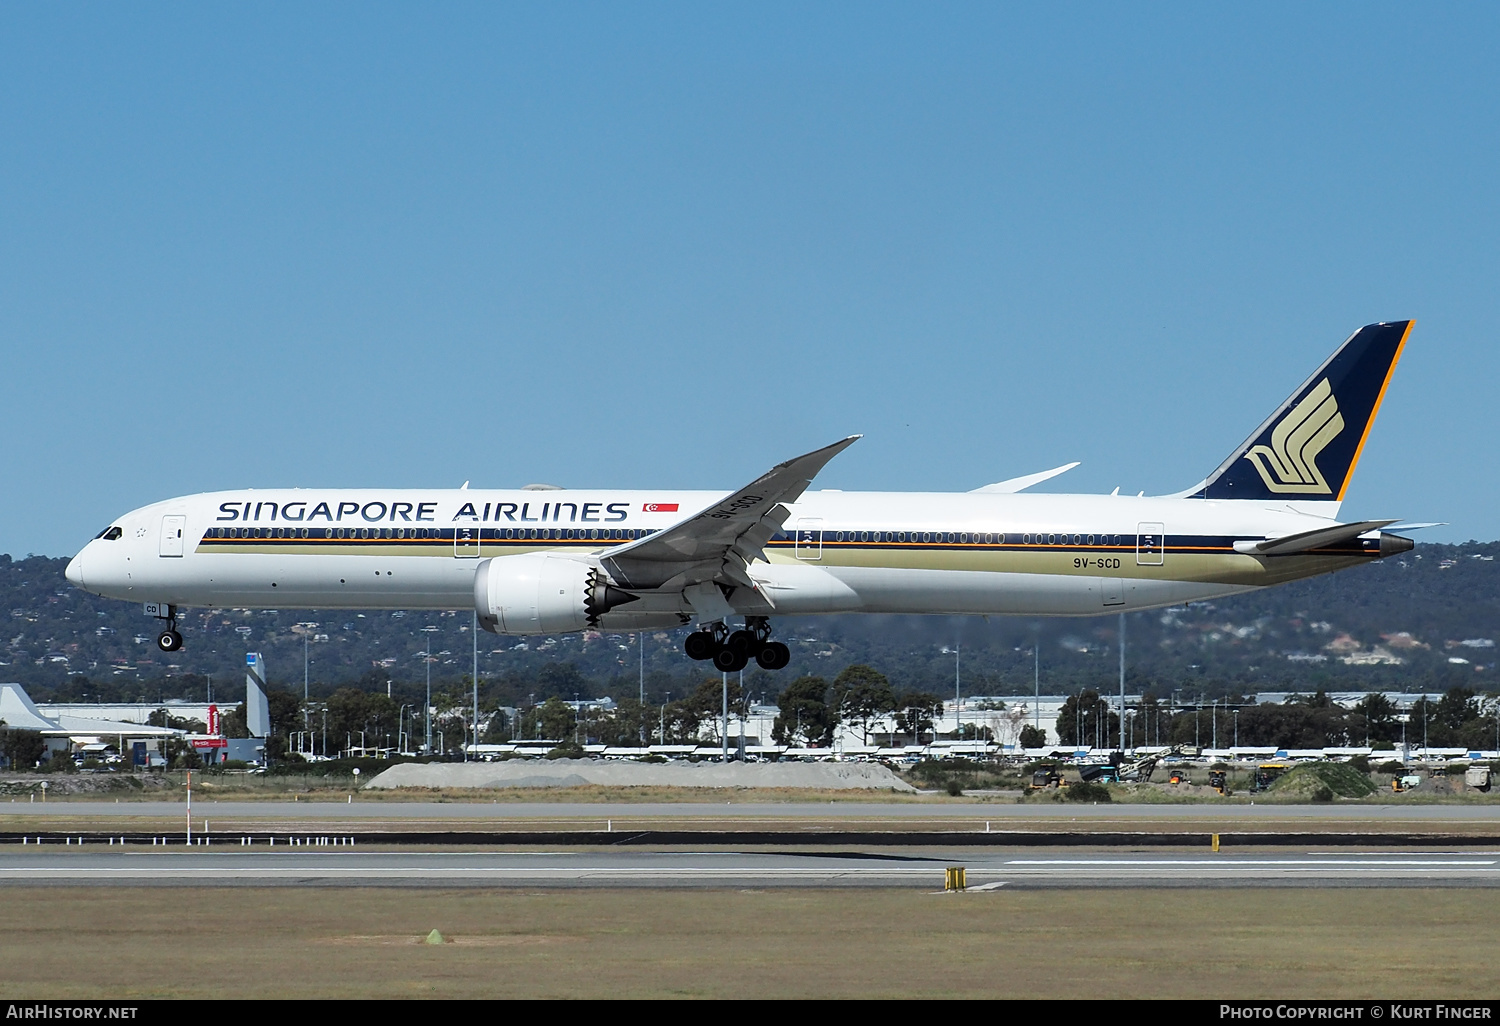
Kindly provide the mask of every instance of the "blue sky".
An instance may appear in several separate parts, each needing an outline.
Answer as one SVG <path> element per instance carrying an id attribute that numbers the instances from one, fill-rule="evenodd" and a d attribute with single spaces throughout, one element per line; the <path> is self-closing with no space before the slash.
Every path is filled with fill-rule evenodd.
<path id="1" fill-rule="evenodd" d="M 1050 490 L 1171 492 L 1201 479 L 1356 326 L 1412 316 L 1418 323 L 1344 506 L 1347 516 L 1451 521 L 1426 541 L 1500 538 L 1493 446 L 1500 429 L 1496 323 L 1500 98 L 1496 7 L 1387 4 L 1254 5 L 392 5 L 8 5 L 0 9 L 0 473 L 0 552 L 68 555 L 121 511 L 169 495 L 228 487 L 524 485 L 736 487 L 778 461 L 857 431 L 867 436 L 824 472 L 828 488 L 958 490 L 1080 459 Z"/>

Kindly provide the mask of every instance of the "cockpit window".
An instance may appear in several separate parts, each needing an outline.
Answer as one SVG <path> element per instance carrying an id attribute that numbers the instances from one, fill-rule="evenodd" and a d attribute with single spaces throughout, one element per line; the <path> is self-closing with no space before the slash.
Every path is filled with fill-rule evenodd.
<path id="1" fill-rule="evenodd" d="M 107 540 L 111 541 L 119 539 L 122 535 L 122 529 L 117 526 L 110 526 L 96 536 L 96 540 Z"/>

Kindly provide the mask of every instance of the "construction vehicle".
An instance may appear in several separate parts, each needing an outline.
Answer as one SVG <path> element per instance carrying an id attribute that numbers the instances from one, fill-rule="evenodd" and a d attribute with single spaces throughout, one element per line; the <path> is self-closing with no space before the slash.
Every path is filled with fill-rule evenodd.
<path id="1" fill-rule="evenodd" d="M 1174 768 L 1169 775 L 1168 782 L 1173 785 L 1191 784 L 1190 774 L 1186 769 L 1178 768 Z"/>
<path id="2" fill-rule="evenodd" d="M 1043 767 L 1033 772 L 1031 781 L 1027 789 L 1031 791 L 1037 791 L 1055 787 L 1059 788 L 1067 786 L 1062 773 L 1057 766 Z"/>
<path id="3" fill-rule="evenodd" d="M 1491 776 L 1489 766 L 1482 764 L 1472 764 L 1466 768 L 1464 776 L 1466 786 L 1473 788 L 1482 792 L 1489 792 L 1491 785 Z"/>
<path id="4" fill-rule="evenodd" d="M 1110 763 L 1079 767 L 1079 774 L 1082 782 L 1115 783 L 1120 782 L 1120 770 L 1117 765 Z"/>
<path id="5" fill-rule="evenodd" d="M 1209 773 L 1209 785 L 1214 789 L 1222 796 L 1227 796 L 1231 793 L 1227 783 L 1227 771 L 1223 770 L 1211 770 Z"/>
<path id="6" fill-rule="evenodd" d="M 1279 777 L 1292 767 L 1285 764 L 1276 763 L 1260 764 L 1254 773 L 1250 789 L 1251 793 L 1263 792 L 1269 789 Z"/>
<path id="7" fill-rule="evenodd" d="M 1421 776 L 1416 774 L 1400 775 L 1399 774 L 1392 777 L 1392 791 L 1395 793 L 1401 793 L 1415 788 L 1420 786 L 1422 780 Z"/>
<path id="8" fill-rule="evenodd" d="M 1168 757 L 1180 754 L 1181 746 L 1173 747 L 1144 756 L 1127 763 L 1119 752 L 1112 753 L 1110 763 L 1081 767 L 1079 772 L 1083 781 L 1107 783 L 1132 782 L 1149 782 L 1158 763 Z"/>
<path id="9" fill-rule="evenodd" d="M 1124 781 L 1149 782 L 1158 763 L 1165 759 L 1182 754 L 1183 746 L 1177 745 L 1140 758 L 1118 768 L 1118 779 Z"/>

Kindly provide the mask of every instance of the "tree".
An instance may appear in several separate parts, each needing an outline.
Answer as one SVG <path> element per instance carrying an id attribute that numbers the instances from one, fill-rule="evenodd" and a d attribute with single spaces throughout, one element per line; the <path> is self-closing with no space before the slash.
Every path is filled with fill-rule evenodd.
<path id="1" fill-rule="evenodd" d="M 46 753 L 46 743 L 40 732 L 31 730 L 6 727 L 0 720 L 0 753 L 10 768 L 17 771 L 34 769 Z"/>
<path id="2" fill-rule="evenodd" d="M 340 688 L 327 700 L 328 728 L 334 739 L 331 744 L 340 746 L 359 742 L 362 734 L 364 743 L 379 746 L 388 735 L 393 736 L 398 729 L 399 707 L 395 701 L 381 693 L 362 692 L 354 688 Z M 282 703 L 284 707 L 278 717 L 277 702 L 272 702 L 272 737 L 283 737 L 287 731 L 301 729 L 300 704 L 293 698 L 293 704 Z M 272 692 L 273 695 L 286 695 L 286 692 Z"/>
<path id="3" fill-rule="evenodd" d="M 640 745 L 641 729 L 647 713 L 652 717 L 654 727 L 655 707 L 643 707 L 637 697 L 621 699 L 612 714 L 589 718 L 587 733 L 599 743 L 620 747 L 634 747 Z"/>
<path id="4" fill-rule="evenodd" d="M 865 744 L 869 743 L 870 728 L 874 722 L 896 711 L 896 697 L 887 677 L 867 665 L 855 664 L 845 668 L 835 679 L 833 688 L 839 719 L 858 725 Z"/>
<path id="5" fill-rule="evenodd" d="M 1086 688 L 1079 695 L 1069 696 L 1059 713 L 1057 721 L 1057 730 L 1061 744 L 1077 744 L 1087 747 L 1098 745 L 1108 746 L 1119 737 L 1119 715 L 1110 710 L 1098 693 Z"/>
<path id="6" fill-rule="evenodd" d="M 1308 700 L 1296 695 L 1281 705 L 1247 705 L 1238 710 L 1238 740 L 1241 745 L 1295 748 L 1317 748 L 1362 742 L 1362 722 L 1359 717 L 1330 702 L 1324 703 L 1323 696 L 1315 695 Z M 1233 717 L 1227 723 L 1221 710 L 1218 735 L 1221 746 L 1232 743 L 1234 728 Z M 1359 724 L 1361 736 L 1354 738 L 1351 720 Z"/>
<path id="7" fill-rule="evenodd" d="M 1041 748 L 1047 746 L 1046 731 L 1032 725 L 1023 726 L 1019 735 L 1019 743 L 1022 748 L 1031 749 Z"/>
<path id="8" fill-rule="evenodd" d="M 504 713 L 498 707 L 491 710 L 483 731 L 482 738 L 483 743 L 492 744 L 504 743 L 510 741 L 510 729 L 511 725 Z"/>
<path id="9" fill-rule="evenodd" d="M 721 741 L 725 683 L 721 680 L 709 679 L 699 685 L 684 703 L 684 719 L 691 718 L 694 722 L 692 733 L 694 739 L 701 735 L 704 725 L 708 726 L 709 738 L 714 742 Z M 728 704 L 731 712 L 741 703 L 743 696 L 738 680 L 732 680 L 727 682 Z"/>
<path id="10" fill-rule="evenodd" d="M 290 691 L 279 689 L 272 689 L 267 692 L 267 700 L 271 734 L 285 737 L 286 733 L 303 728 L 302 705 L 300 697 Z"/>
<path id="11" fill-rule="evenodd" d="M 554 694 L 534 712 L 539 723 L 543 738 L 547 740 L 573 740 L 577 721 L 576 710 Z"/>
<path id="12" fill-rule="evenodd" d="M 920 736 L 923 731 L 933 731 L 935 718 L 943 713 L 944 705 L 942 699 L 931 693 L 914 690 L 906 690 L 895 696 L 894 703 L 896 724 L 899 731 L 910 736 L 914 744 L 921 744 Z"/>
<path id="13" fill-rule="evenodd" d="M 234 708 L 220 714 L 220 730 L 225 738 L 243 739 L 249 737 L 246 708 L 243 703 Z"/>
<path id="14" fill-rule="evenodd" d="M 1395 705 L 1380 692 L 1372 692 L 1354 707 L 1354 711 L 1363 722 L 1366 734 L 1371 742 L 1382 741 L 1396 741 L 1400 735 L 1400 724 L 1397 719 Z"/>
<path id="15" fill-rule="evenodd" d="M 772 737 L 775 743 L 808 746 L 818 743 L 827 744 L 831 742 L 834 720 L 827 703 L 828 685 L 824 677 L 805 675 L 792 681 L 777 697 L 778 714 L 773 725 Z"/>

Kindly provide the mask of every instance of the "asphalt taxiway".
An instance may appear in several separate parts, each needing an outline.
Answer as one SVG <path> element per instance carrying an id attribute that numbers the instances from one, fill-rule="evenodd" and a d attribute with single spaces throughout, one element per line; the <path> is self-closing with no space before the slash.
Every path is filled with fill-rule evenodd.
<path id="1" fill-rule="evenodd" d="M 634 887 L 675 888 L 889 887 L 942 890 L 946 866 L 965 866 L 970 892 L 1005 888 L 1230 887 L 1500 887 L 1500 851 L 1430 851 L 1304 852 L 1269 855 L 1247 853 L 1034 851 L 1021 855 L 920 849 L 874 853 L 843 851 L 564 851 L 392 852 L 294 849 L 222 852 L 34 848 L 0 854 L 0 888 L 17 885 L 354 887 L 359 886 L 523 888 Z"/>

